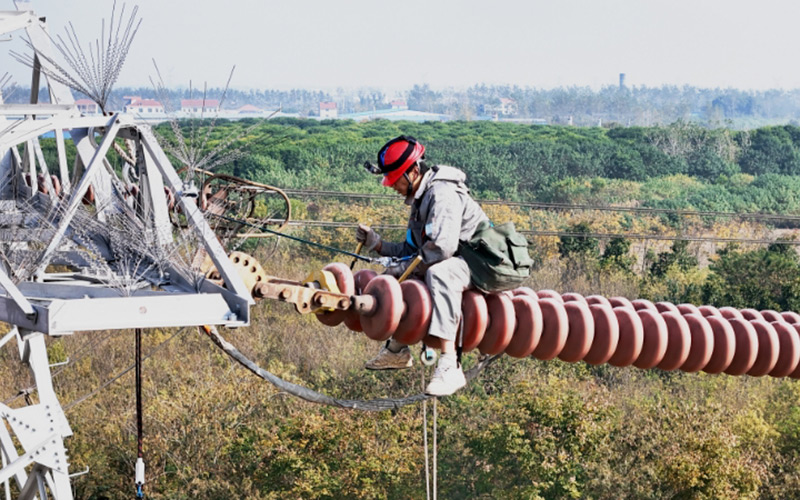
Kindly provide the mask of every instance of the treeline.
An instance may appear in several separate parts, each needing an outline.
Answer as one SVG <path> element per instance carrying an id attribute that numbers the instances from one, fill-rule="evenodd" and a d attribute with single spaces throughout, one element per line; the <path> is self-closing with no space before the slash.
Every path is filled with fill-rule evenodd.
<path id="1" fill-rule="evenodd" d="M 450 90 L 435 90 L 426 85 L 415 85 L 407 94 L 409 106 L 413 109 L 448 114 L 462 118 L 473 118 L 497 113 L 500 98 L 513 98 L 515 112 L 507 116 L 518 118 L 540 118 L 554 124 L 565 124 L 571 122 L 576 125 L 593 126 L 611 121 L 624 125 L 648 126 L 671 123 L 678 120 L 689 120 L 712 126 L 734 125 L 738 128 L 748 128 L 762 124 L 797 120 L 800 115 L 800 90 L 785 91 L 781 90 L 751 91 L 732 89 L 711 89 L 688 86 L 632 87 L 606 86 L 598 90 L 575 86 L 546 89 L 505 85 L 493 86 L 481 84 L 462 91 Z"/>
<path id="2" fill-rule="evenodd" d="M 411 134 L 426 145 L 426 158 L 433 164 L 451 164 L 466 170 L 470 187 L 479 197 L 523 201 L 631 203 L 647 207 L 724 211 L 800 213 L 800 128 L 792 125 L 767 127 L 749 131 L 710 129 L 682 121 L 663 127 L 639 127 L 585 128 L 558 126 L 536 126 L 491 122 L 410 123 L 380 120 L 367 122 L 276 119 L 258 123 L 246 120 L 216 124 L 209 147 L 236 135 L 247 134 L 234 144 L 245 154 L 224 169 L 235 175 L 283 187 L 376 192 L 384 189 L 361 167 L 366 160 L 376 162 L 376 153 L 385 141 L 400 134 Z M 157 129 L 169 140 L 171 132 L 167 124 Z"/>
<path id="3" fill-rule="evenodd" d="M 193 87 L 172 88 L 164 90 L 174 107 L 178 107 L 180 99 L 205 97 L 220 100 L 225 93 L 223 108 L 234 110 L 248 103 L 264 109 L 281 109 L 285 112 L 310 117 L 319 116 L 319 101 L 335 101 L 340 114 L 386 109 L 394 99 L 405 99 L 411 110 L 445 114 L 455 119 L 470 120 L 498 117 L 505 119 L 542 119 L 551 124 L 573 124 L 579 126 L 594 126 L 615 123 L 627 126 L 647 126 L 664 125 L 681 120 L 716 127 L 752 128 L 769 124 L 799 123 L 800 119 L 800 89 L 753 91 L 726 88 L 699 88 L 690 86 L 630 87 L 606 86 L 598 90 L 575 86 L 546 89 L 505 85 L 477 85 L 464 89 L 435 89 L 426 84 L 415 85 L 408 90 L 391 93 L 376 88 L 344 89 L 325 91 L 310 89 L 260 89 L 242 90 L 217 87 L 205 89 L 196 83 Z M 122 109 L 125 96 L 157 97 L 152 87 L 124 88 L 113 90 L 110 99 L 111 109 Z M 28 102 L 30 88 L 12 88 L 6 92 L 7 102 Z M 500 110 L 500 98 L 513 100 L 511 107 Z M 39 97 L 41 103 L 50 99 L 43 89 Z"/>

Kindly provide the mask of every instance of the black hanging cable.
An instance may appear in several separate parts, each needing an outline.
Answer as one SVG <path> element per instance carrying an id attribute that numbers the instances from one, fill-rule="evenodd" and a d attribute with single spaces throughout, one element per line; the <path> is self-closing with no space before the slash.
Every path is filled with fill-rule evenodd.
<path id="1" fill-rule="evenodd" d="M 236 219 L 222 215 L 208 213 L 208 215 L 230 222 L 247 226 L 281 237 L 320 248 L 331 252 L 345 255 L 367 262 L 374 262 L 374 259 L 354 252 L 351 252 L 325 245 L 301 238 L 289 235 L 273 230 L 261 225 L 253 224 L 243 220 Z"/>
<path id="2" fill-rule="evenodd" d="M 404 406 L 426 400 L 433 397 L 422 393 L 401 398 L 382 398 L 370 400 L 351 400 L 339 399 L 319 393 L 308 388 L 286 381 L 263 369 L 243 354 L 220 335 L 216 327 L 212 325 L 206 325 L 199 327 L 199 331 L 206 334 L 211 341 L 237 362 L 259 377 L 267 381 L 282 391 L 294 396 L 310 402 L 349 409 L 368 411 L 398 410 Z M 484 369 L 500 357 L 500 355 L 488 356 L 483 357 L 471 368 L 464 373 L 466 378 L 469 382 L 474 378 Z"/>
<path id="3" fill-rule="evenodd" d="M 143 486 L 144 482 L 143 440 L 143 422 L 142 399 L 142 385 L 141 370 L 142 366 L 141 345 L 142 328 L 135 328 L 135 380 L 137 431 L 137 458 L 135 470 L 136 499 L 144 498 Z"/>

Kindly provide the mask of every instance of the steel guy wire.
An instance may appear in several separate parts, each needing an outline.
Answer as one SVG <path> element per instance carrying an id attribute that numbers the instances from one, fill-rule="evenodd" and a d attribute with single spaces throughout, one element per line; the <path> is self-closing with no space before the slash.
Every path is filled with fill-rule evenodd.
<path id="1" fill-rule="evenodd" d="M 724 237 L 680 235 L 648 234 L 638 233 L 604 233 L 594 232 L 590 233 L 561 231 L 546 231 L 530 229 L 517 229 L 519 233 L 543 237 L 589 237 L 601 239 L 611 239 L 615 238 L 628 239 L 678 241 L 758 244 L 777 244 L 800 245 L 800 241 L 796 240 L 770 239 L 729 238 Z M 358 228 L 358 222 L 341 222 L 306 220 L 289 221 L 288 226 L 299 227 L 344 228 Z M 380 224 L 373 227 L 378 229 L 402 230 L 408 227 L 403 224 Z"/>
<path id="2" fill-rule="evenodd" d="M 65 412 L 69 410 L 75 406 L 92 397 L 119 379 L 126 374 L 135 369 L 137 363 L 135 363 L 105 382 L 100 386 L 92 391 L 74 400 L 63 408 Z M 171 341 L 176 337 L 188 331 L 189 327 L 182 327 L 178 331 L 151 350 L 147 355 L 142 358 L 142 363 L 157 353 Z"/>
<path id="3" fill-rule="evenodd" d="M 800 215 L 778 214 L 725 212 L 719 211 L 704 211 L 643 207 L 627 207 L 608 205 L 575 204 L 538 202 L 518 202 L 494 199 L 476 199 L 477 203 L 491 205 L 502 205 L 531 208 L 570 210 L 575 210 L 646 213 L 655 213 L 672 214 L 684 216 L 721 217 L 752 219 L 760 221 L 771 220 L 800 221 Z M 398 201 L 398 195 L 374 193 L 362 193 L 292 189 L 282 189 L 285 193 L 297 196 L 318 197 L 341 197 L 355 199 L 381 199 Z"/>

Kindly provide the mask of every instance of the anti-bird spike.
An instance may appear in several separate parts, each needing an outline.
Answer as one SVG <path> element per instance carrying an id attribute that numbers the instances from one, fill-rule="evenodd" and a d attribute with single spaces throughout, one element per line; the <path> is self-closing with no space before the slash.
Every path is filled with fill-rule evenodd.
<path id="1" fill-rule="evenodd" d="M 113 86 L 117 80 L 133 40 L 141 24 L 141 18 L 137 19 L 138 7 L 134 7 L 126 22 L 123 22 L 126 10 L 124 4 L 117 18 L 116 0 L 113 5 L 107 36 L 105 18 L 101 24 L 101 37 L 88 44 L 84 50 L 73 24 L 69 23 L 65 30 L 66 39 L 60 35 L 56 38 L 50 37 L 51 42 L 63 59 L 63 65 L 47 54 L 22 54 L 12 51 L 11 55 L 19 62 L 33 68 L 37 55 L 41 61 L 41 71 L 47 76 L 92 99 L 100 108 L 103 113 L 107 113 L 107 105 Z M 26 38 L 25 43 L 33 50 L 33 44 Z"/>

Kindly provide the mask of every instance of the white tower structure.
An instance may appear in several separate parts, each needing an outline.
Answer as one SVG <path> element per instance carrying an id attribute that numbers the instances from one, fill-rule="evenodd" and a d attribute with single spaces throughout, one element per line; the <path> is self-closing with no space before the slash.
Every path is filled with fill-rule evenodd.
<path id="1" fill-rule="evenodd" d="M 0 340 L 0 349 L 18 345 L 19 360 L 30 368 L 35 382 L 32 403 L 15 409 L 0 403 L 0 485 L 7 498 L 71 499 L 69 458 L 64 441 L 72 432 L 53 387 L 45 339 L 79 332 L 88 336 L 99 330 L 210 325 L 247 326 L 252 297 L 197 205 L 197 188 L 182 181 L 148 127 L 123 114 L 81 116 L 69 88 L 47 76 L 47 65 L 53 51 L 44 21 L 25 3 L 17 2 L 17 11 L 0 11 L 0 36 L 25 32 L 36 56 L 32 79 L 34 88 L 46 80 L 50 103 L 4 104 L 0 94 L 0 320 L 13 326 Z M 181 234 L 190 234 L 199 250 L 193 255 L 211 258 L 222 280 L 210 281 L 193 269 L 190 258 L 181 260 Z M 117 174 L 105 157 L 122 142 L 129 146 L 131 164 L 126 165 L 128 177 Z M 56 137 L 58 165 L 47 166 L 40 144 L 42 136 Z M 173 193 L 181 214 L 179 224 L 170 219 L 167 197 Z M 69 159 L 65 141 L 73 142 L 78 153 Z M 131 177 L 138 180 L 136 197 L 129 190 Z M 136 233 L 136 239 L 118 232 L 123 228 Z"/>

